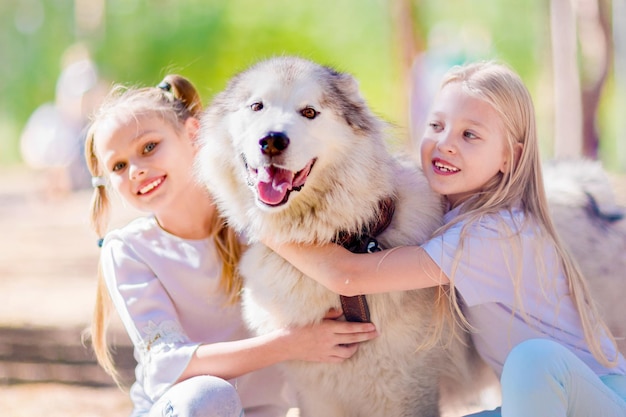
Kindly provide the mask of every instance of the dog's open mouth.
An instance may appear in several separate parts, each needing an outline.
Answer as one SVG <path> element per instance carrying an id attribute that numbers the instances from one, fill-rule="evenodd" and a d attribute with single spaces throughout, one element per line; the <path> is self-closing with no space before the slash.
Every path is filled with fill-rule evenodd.
<path id="1" fill-rule="evenodd" d="M 301 170 L 297 172 L 292 171 L 272 165 L 269 165 L 258 169 L 248 168 L 248 174 L 250 183 L 256 187 L 257 195 L 259 200 L 266 205 L 276 207 L 284 204 L 288 201 L 291 191 L 299 191 L 304 185 L 308 177 L 315 162 L 314 158 Z"/>

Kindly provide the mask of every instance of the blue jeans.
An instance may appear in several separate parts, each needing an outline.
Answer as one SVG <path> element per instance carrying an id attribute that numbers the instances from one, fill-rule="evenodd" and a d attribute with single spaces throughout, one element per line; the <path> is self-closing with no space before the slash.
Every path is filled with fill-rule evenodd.
<path id="1" fill-rule="evenodd" d="M 197 376 L 173 385 L 160 399 L 153 404 L 148 415 L 150 417 L 240 417 L 244 416 L 242 405 L 236 390 L 231 384 L 220 378 L 209 376 Z"/>
<path id="2" fill-rule="evenodd" d="M 532 339 L 519 344 L 510 353 L 505 362 L 501 378 L 502 398 L 502 407 L 494 410 L 474 414 L 470 417 L 626 417 L 626 375 L 612 375 L 599 377 L 585 364 L 568 349 L 553 341 L 542 339 Z"/>

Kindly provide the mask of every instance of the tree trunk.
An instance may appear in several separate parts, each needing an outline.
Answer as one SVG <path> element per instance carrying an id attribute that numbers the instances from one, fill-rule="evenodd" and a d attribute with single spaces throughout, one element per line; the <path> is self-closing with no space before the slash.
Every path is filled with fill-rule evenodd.
<path id="1" fill-rule="evenodd" d="M 580 81 L 577 61 L 576 22 L 573 8 L 570 0 L 551 0 L 550 7 L 552 48 L 553 52 L 553 69 L 555 104 L 554 139 L 554 157 L 559 158 L 575 158 L 580 156 L 582 149 L 582 111 Z"/>
<path id="2" fill-rule="evenodd" d="M 616 130 L 616 138 L 614 162 L 616 162 L 619 169 L 626 171 L 626 118 L 624 117 L 626 106 L 626 4 L 625 0 L 614 0 L 612 13 L 613 17 L 613 36 L 614 64 L 614 73 L 616 89 L 612 115 L 615 117 L 617 123 Z"/>
<path id="3" fill-rule="evenodd" d="M 593 159 L 597 159 L 600 139 L 596 124 L 596 119 L 603 88 L 608 74 L 610 59 L 613 48 L 611 40 L 611 31 L 609 19 L 609 11 L 604 0 L 578 0 L 579 38 L 581 46 L 583 73 L 582 81 L 583 85 L 582 98 L 583 120 L 583 145 L 582 150 L 583 156 Z"/>
<path id="4" fill-rule="evenodd" d="M 410 151 L 416 151 L 416 146 L 420 139 L 421 133 L 416 131 L 413 121 L 412 97 L 415 87 L 415 81 L 413 75 L 413 65 L 415 58 L 423 52 L 425 47 L 425 43 L 416 27 L 414 8 L 419 1 L 405 0 L 396 0 L 390 2 L 392 20 L 395 31 L 395 37 L 399 52 L 400 60 L 401 91 L 405 94 L 403 106 L 405 117 L 405 121 L 404 125 L 408 126 L 408 133 L 406 143 Z"/>

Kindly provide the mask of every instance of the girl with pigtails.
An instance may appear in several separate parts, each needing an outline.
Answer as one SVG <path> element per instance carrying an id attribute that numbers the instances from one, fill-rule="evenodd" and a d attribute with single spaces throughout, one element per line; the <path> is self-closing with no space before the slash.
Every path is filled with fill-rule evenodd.
<path id="1" fill-rule="evenodd" d="M 86 140 L 86 160 L 93 178 L 92 225 L 101 241 L 99 281 L 91 333 L 94 350 L 100 365 L 118 381 L 106 339 L 106 325 L 113 306 L 118 313 L 133 344 L 137 366 L 130 396 L 134 407 L 131 417 L 148 416 L 241 417 L 283 417 L 293 405 L 285 380 L 275 365 L 288 360 L 339 362 L 354 355 L 360 342 L 376 337 L 374 326 L 368 323 L 349 323 L 335 320 L 342 312 L 331 311 L 321 324 L 298 328 L 286 328 L 260 336 L 250 336 L 242 320 L 239 296 L 242 286 L 237 264 L 245 245 L 219 214 L 208 191 L 195 181 L 193 169 L 202 105 L 195 87 L 182 76 L 168 75 L 158 87 L 136 88 L 115 86 L 94 117 Z M 107 231 L 111 190 L 137 210 L 149 213 L 116 230 Z"/>

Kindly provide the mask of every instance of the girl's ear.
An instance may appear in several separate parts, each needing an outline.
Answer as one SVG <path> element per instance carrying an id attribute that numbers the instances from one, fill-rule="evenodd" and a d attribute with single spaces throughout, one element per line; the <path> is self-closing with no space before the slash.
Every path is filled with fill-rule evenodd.
<path id="1" fill-rule="evenodd" d="M 185 122 L 185 130 L 190 140 L 195 143 L 197 142 L 198 133 L 200 129 L 200 120 L 194 117 L 188 117 Z"/>
<path id="2" fill-rule="evenodd" d="M 506 173 L 510 171 L 517 166 L 521 157 L 522 152 L 523 148 L 523 144 L 519 143 L 515 143 L 513 146 L 513 155 L 514 163 L 512 164 L 509 163 L 509 158 L 507 157 L 504 158 L 503 163 L 500 169 L 501 173 Z"/>

